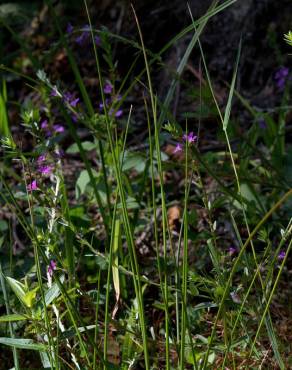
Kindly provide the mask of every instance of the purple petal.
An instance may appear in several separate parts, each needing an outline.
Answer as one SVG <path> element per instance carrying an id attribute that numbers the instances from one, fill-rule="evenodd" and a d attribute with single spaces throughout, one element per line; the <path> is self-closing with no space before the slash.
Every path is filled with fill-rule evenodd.
<path id="1" fill-rule="evenodd" d="M 281 251 L 278 256 L 278 260 L 283 260 L 284 259 L 286 255 L 285 251 Z"/>
<path id="2" fill-rule="evenodd" d="M 67 25 L 66 32 L 67 34 L 71 34 L 73 32 L 74 28 L 71 23 L 68 23 Z"/>
<path id="3" fill-rule="evenodd" d="M 100 37 L 96 35 L 94 38 L 95 43 L 98 47 L 99 46 L 101 45 L 101 41 Z"/>
<path id="4" fill-rule="evenodd" d="M 178 143 L 175 148 L 173 152 L 173 153 L 177 153 L 182 151 L 183 149 L 182 150 L 182 145 Z"/>
<path id="5" fill-rule="evenodd" d="M 104 93 L 107 94 L 111 94 L 113 89 L 113 87 L 110 83 L 106 83 L 104 87 Z"/>
<path id="6" fill-rule="evenodd" d="M 41 129 L 46 130 L 48 127 L 48 122 L 45 118 L 45 120 L 41 122 L 40 127 L 41 125 Z"/>
<path id="7" fill-rule="evenodd" d="M 69 104 L 73 107 L 76 107 L 80 99 L 79 98 L 75 98 L 77 99 L 71 100 Z"/>
<path id="8" fill-rule="evenodd" d="M 119 109 L 121 110 L 119 110 L 115 113 L 115 117 L 118 118 L 120 118 L 122 116 L 123 112 L 123 110 Z"/>
<path id="9" fill-rule="evenodd" d="M 64 126 L 63 126 L 59 124 L 55 124 L 57 125 L 53 125 L 53 128 L 56 133 L 63 133 L 65 130 Z"/>
<path id="10" fill-rule="evenodd" d="M 37 190 L 37 182 L 38 181 L 34 180 L 29 184 L 27 185 L 27 189 L 28 191 L 32 191 Z"/>
<path id="11" fill-rule="evenodd" d="M 37 162 L 39 163 L 43 163 L 42 162 L 46 161 L 46 154 L 42 154 L 37 158 Z"/>
<path id="12" fill-rule="evenodd" d="M 51 174 L 53 170 L 53 166 L 51 165 L 43 165 L 45 166 L 40 166 L 39 168 L 39 172 L 43 175 L 49 175 Z"/>

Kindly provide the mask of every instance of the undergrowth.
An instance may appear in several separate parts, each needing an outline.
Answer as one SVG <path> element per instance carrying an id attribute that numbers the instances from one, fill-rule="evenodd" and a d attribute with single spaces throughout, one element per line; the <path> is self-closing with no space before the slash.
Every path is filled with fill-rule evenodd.
<path id="1" fill-rule="evenodd" d="M 46 60 L 37 59 L 25 39 L 2 17 L 1 22 L 27 58 L 32 73 L 24 73 L 15 66 L 1 64 L 0 109 L 0 126 L 2 149 L 0 180 L 1 191 L 0 250 L 0 322 L 1 368 L 102 369 L 282 369 L 291 367 L 291 344 L 280 333 L 278 315 L 288 315 L 291 310 L 284 279 L 289 279 L 288 259 L 291 246 L 291 148 L 286 139 L 285 123 L 290 99 L 288 69 L 282 67 L 277 73 L 275 82 L 283 97 L 281 107 L 276 111 L 261 111 L 251 105 L 237 89 L 237 77 L 240 72 L 241 39 L 234 57 L 232 79 L 225 84 L 228 91 L 224 105 L 213 84 L 200 36 L 211 18 L 233 4 L 237 0 L 214 1 L 206 14 L 196 21 L 186 8 L 191 23 L 156 54 L 146 48 L 139 20 L 133 7 L 139 38 L 130 40 L 94 26 L 86 1 L 87 26 L 63 25 L 51 1 L 46 0 L 56 38 L 53 48 L 65 53 L 73 75 L 71 84 L 51 77 Z M 157 93 L 156 68 L 168 68 L 163 62 L 164 54 L 187 34 L 189 42 L 171 78 L 167 91 L 162 97 Z M 80 68 L 77 50 L 81 48 L 90 51 L 97 82 L 94 94 Z M 172 106 L 179 85 L 197 105 L 197 110 L 185 112 L 182 119 L 173 114 Z M 132 47 L 136 58 L 129 60 L 128 72 L 121 77 L 114 51 L 118 47 Z M 199 83 L 194 85 L 183 76 L 191 53 L 200 54 Z M 19 102 L 10 100 L 9 85 L 10 78 L 19 80 L 27 93 Z M 250 115 L 249 125 L 241 129 L 232 110 L 233 101 Z M 214 145 L 206 143 L 210 136 L 204 126 L 208 118 L 217 126 L 212 131 Z M 9 110 L 15 104 L 18 110 L 18 127 L 11 126 Z M 142 133 L 136 124 L 143 120 Z M 284 37 L 291 44 L 291 32 Z"/>

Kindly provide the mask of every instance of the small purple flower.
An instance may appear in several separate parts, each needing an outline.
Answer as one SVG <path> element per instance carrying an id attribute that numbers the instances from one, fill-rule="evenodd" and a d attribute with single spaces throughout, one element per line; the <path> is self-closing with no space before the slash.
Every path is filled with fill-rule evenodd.
<path id="1" fill-rule="evenodd" d="M 286 252 L 282 250 L 279 254 L 278 256 L 278 260 L 281 261 L 285 258 L 286 254 Z"/>
<path id="2" fill-rule="evenodd" d="M 43 175 L 49 175 L 51 174 L 53 170 L 53 166 L 51 165 L 45 165 L 41 166 L 38 168 L 39 172 Z"/>
<path id="3" fill-rule="evenodd" d="M 104 89 L 103 89 L 105 94 L 111 94 L 113 90 L 113 86 L 109 83 L 106 83 L 104 87 Z"/>
<path id="4" fill-rule="evenodd" d="M 37 182 L 38 181 L 34 180 L 29 184 L 27 186 L 27 191 L 33 192 L 31 191 L 37 190 Z"/>
<path id="5" fill-rule="evenodd" d="M 75 108 L 77 105 L 80 99 L 79 98 L 75 98 L 77 99 L 72 100 L 69 104 L 73 107 Z"/>
<path id="6" fill-rule="evenodd" d="M 86 32 L 82 32 L 81 35 L 76 38 L 75 41 L 79 46 L 84 46 L 87 42 L 89 39 L 89 34 L 86 30 Z"/>
<path id="7" fill-rule="evenodd" d="M 54 126 L 53 124 L 53 128 L 55 132 L 56 133 L 63 133 L 65 130 L 64 126 L 63 126 L 59 124 L 55 124 Z"/>
<path id="8" fill-rule="evenodd" d="M 73 122 L 76 123 L 78 122 L 78 117 L 80 117 L 76 114 L 71 112 L 71 115 L 70 115 Z"/>
<path id="9" fill-rule="evenodd" d="M 196 141 L 197 140 L 197 136 L 195 136 L 193 132 L 191 132 L 187 135 L 185 134 L 184 133 L 183 138 L 184 141 L 189 143 L 190 144 Z"/>
<path id="10" fill-rule="evenodd" d="M 229 247 L 228 252 L 230 256 L 234 255 L 237 251 L 236 248 L 232 247 Z"/>
<path id="11" fill-rule="evenodd" d="M 175 155 L 175 153 L 182 152 L 183 148 L 182 150 L 182 145 L 178 143 L 175 148 L 173 152 Z"/>
<path id="12" fill-rule="evenodd" d="M 51 260 L 48 267 L 48 273 L 52 278 L 53 272 L 54 271 L 56 270 L 56 262 L 53 260 Z"/>
<path id="13" fill-rule="evenodd" d="M 46 156 L 47 158 L 46 154 L 41 154 L 37 159 L 37 163 L 39 164 L 46 161 Z"/>
<path id="14" fill-rule="evenodd" d="M 258 121 L 259 128 L 265 130 L 267 127 L 266 120 L 265 122 L 264 118 L 261 117 Z"/>
<path id="15" fill-rule="evenodd" d="M 285 84 L 289 74 L 289 69 L 286 67 L 280 67 L 275 74 L 275 79 L 277 87 L 281 90 L 283 90 L 285 86 Z"/>
<path id="16" fill-rule="evenodd" d="M 119 110 L 115 113 L 115 116 L 116 118 L 120 118 L 122 116 L 123 112 L 121 109 Z M 112 107 L 109 111 L 109 115 L 113 115 L 114 111 L 114 110 Z"/>
<path id="17" fill-rule="evenodd" d="M 69 93 L 71 92 L 66 92 L 63 97 L 64 101 L 68 103 L 70 106 L 75 108 L 77 105 L 80 99 L 79 98 L 75 98 L 75 94 Z"/>
<path id="18" fill-rule="evenodd" d="M 74 28 L 70 22 L 67 24 L 66 32 L 67 34 L 71 34 L 73 32 Z"/>
<path id="19" fill-rule="evenodd" d="M 94 38 L 94 39 L 96 46 L 100 46 L 101 45 L 101 41 L 100 37 L 96 35 Z"/>
<path id="20" fill-rule="evenodd" d="M 110 99 L 106 98 L 105 100 L 105 104 L 107 108 L 110 102 Z M 101 101 L 99 104 L 99 109 L 102 111 L 104 107 L 103 103 Z"/>
<path id="21" fill-rule="evenodd" d="M 118 118 L 120 118 L 122 116 L 123 112 L 124 111 L 120 109 L 115 113 L 115 117 Z"/>
<path id="22" fill-rule="evenodd" d="M 54 86 L 51 91 L 50 95 L 53 97 L 57 97 L 58 96 L 58 92 L 56 87 Z"/>
<path id="23" fill-rule="evenodd" d="M 48 127 L 48 122 L 46 119 L 42 121 L 40 125 L 41 127 L 41 129 L 46 130 Z"/>

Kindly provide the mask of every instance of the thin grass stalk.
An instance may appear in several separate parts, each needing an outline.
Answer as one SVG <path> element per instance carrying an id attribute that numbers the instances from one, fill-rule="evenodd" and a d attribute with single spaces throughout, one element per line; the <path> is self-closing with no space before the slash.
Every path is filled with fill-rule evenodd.
<path id="1" fill-rule="evenodd" d="M 189 146 L 188 141 L 186 138 L 185 153 L 185 196 L 184 211 L 183 228 L 184 232 L 183 245 L 183 255 L 182 278 L 182 282 L 181 286 L 182 294 L 182 311 L 181 322 L 180 345 L 180 369 L 184 370 L 185 362 L 185 347 L 186 325 L 186 320 L 187 300 L 188 262 L 188 219 L 187 204 L 188 198 L 187 200 L 188 176 L 188 154 Z"/>
<path id="2" fill-rule="evenodd" d="M 146 71 L 148 82 L 148 86 L 149 90 L 153 117 L 154 129 L 154 137 L 159 176 L 160 178 L 160 187 L 162 207 L 162 222 L 163 244 L 164 264 L 165 262 L 164 284 L 165 314 L 165 327 L 166 345 L 165 350 L 166 366 L 166 370 L 170 370 L 169 353 L 169 324 L 168 301 L 168 290 L 167 267 L 167 247 L 166 243 L 167 221 L 167 212 L 166 207 L 164 190 L 163 183 L 163 175 L 161 155 L 160 148 L 159 136 L 159 132 L 157 124 L 157 109 L 156 101 L 153 90 L 150 71 L 147 57 L 142 33 L 140 26 L 134 7 L 132 5 L 132 11 L 133 11 L 137 26 L 144 57 Z"/>
<path id="3" fill-rule="evenodd" d="M 129 218 L 123 185 L 120 165 L 116 156 L 111 130 L 111 124 L 105 102 L 105 98 L 103 89 L 101 89 L 102 100 L 104 105 L 107 134 L 111 153 L 113 158 L 114 166 L 118 188 L 122 205 L 122 212 L 125 232 L 131 261 L 131 265 L 133 272 L 133 279 L 136 297 L 138 302 L 139 316 L 143 342 L 144 357 L 146 370 L 149 370 L 149 357 L 147 343 L 147 338 L 145 318 L 142 288 L 140 283 L 140 279 L 136 278 L 139 276 L 139 267 L 135 247 L 134 238 Z M 102 87 L 103 86 L 100 65 L 96 49 L 94 46 L 94 52 L 98 76 Z M 86 0 L 84 0 L 87 15 L 91 30 L 92 39 L 93 37 L 91 21 Z"/>
<path id="4" fill-rule="evenodd" d="M 163 299 L 165 315 L 165 325 L 166 347 L 166 357 L 165 355 L 166 363 L 166 368 L 168 369 L 170 365 L 169 362 L 169 324 L 168 301 L 168 296 L 167 273 L 166 245 L 165 224 L 165 218 L 163 214 L 163 241 L 164 249 L 163 251 L 165 268 L 164 279 L 163 278 L 163 272 L 161 267 L 160 258 L 159 241 L 158 237 L 157 214 L 156 197 L 155 184 L 155 180 L 154 165 L 153 160 L 154 156 L 152 138 L 150 119 L 149 113 L 147 107 L 146 99 L 144 97 L 144 101 L 146 110 L 148 127 L 149 137 L 149 154 L 150 158 L 151 178 L 152 205 L 153 210 L 154 230 L 154 234 L 156 250 L 156 254 L 157 264 L 161 290 Z"/>
<path id="5" fill-rule="evenodd" d="M 266 305 L 259 324 L 258 327 L 255 337 L 250 350 L 248 358 L 249 357 L 250 357 L 252 353 L 256 343 L 259 334 L 264 321 L 269 309 L 270 304 L 274 295 L 276 289 L 279 282 L 280 277 L 283 271 L 284 266 L 286 262 L 290 251 L 292 246 L 292 238 L 291 238 L 284 258 L 279 269 L 274 285 L 272 289 L 269 297 L 266 303 Z M 291 234 L 291 229 L 290 232 Z"/>
<path id="6" fill-rule="evenodd" d="M 118 195 L 117 195 L 115 203 L 113 215 L 112 219 L 111 234 L 110 247 L 109 254 L 108 269 L 107 273 L 106 290 L 105 311 L 104 332 L 104 347 L 103 351 L 104 351 L 103 357 L 106 362 L 107 360 L 108 343 L 109 321 L 109 302 L 110 290 L 111 274 L 112 268 L 113 246 L 115 234 L 116 224 L 116 216 L 118 200 Z M 104 366 L 104 370 L 107 370 L 105 364 Z"/>
<path id="7" fill-rule="evenodd" d="M 42 279 L 42 274 L 41 270 L 39 253 L 36 242 L 33 242 L 34 256 L 36 268 L 37 277 L 39 289 L 40 289 L 41 297 L 44 309 L 44 318 L 47 337 L 48 338 L 49 348 L 48 355 L 51 366 L 55 366 L 57 361 L 55 353 L 54 339 L 51 336 L 52 330 L 48 314 L 47 306 L 46 304 L 44 291 Z M 32 209 L 33 207 L 31 195 L 30 193 L 29 195 L 27 190 L 27 197 L 30 216 L 32 228 L 34 235 L 36 234 L 35 230 L 33 210 Z M 27 184 L 25 179 L 26 190 L 27 188 Z"/>
<path id="8" fill-rule="evenodd" d="M 95 311 L 95 323 L 94 338 L 94 342 L 97 343 L 98 335 L 99 332 L 98 327 L 99 306 L 100 294 L 100 288 L 101 274 L 101 270 L 102 269 L 98 268 L 98 276 L 97 293 Z M 97 356 L 96 351 L 96 347 L 95 345 L 93 352 L 93 370 L 96 370 L 97 368 L 97 364 L 96 360 Z"/>
<path id="9" fill-rule="evenodd" d="M 1 288 L 3 293 L 3 297 L 6 309 L 7 315 L 11 314 L 10 313 L 10 308 L 8 296 L 4 279 L 2 268 L 2 264 L 0 262 L 0 280 Z M 12 347 L 12 348 L 14 363 L 15 370 L 20 370 L 19 358 L 17 349 L 14 347 Z M 15 338 L 14 330 L 11 321 L 8 322 L 10 336 L 11 338 Z"/>

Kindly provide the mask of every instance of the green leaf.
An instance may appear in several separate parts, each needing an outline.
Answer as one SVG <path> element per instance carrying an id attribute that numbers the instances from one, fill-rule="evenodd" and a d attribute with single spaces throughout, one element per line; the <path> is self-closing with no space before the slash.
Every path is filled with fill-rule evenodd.
<path id="1" fill-rule="evenodd" d="M 45 345 L 36 343 L 31 339 L 7 338 L 9 337 L 0 337 L 0 344 L 10 346 L 21 349 L 25 349 L 41 351 L 46 351 L 47 349 L 47 347 Z"/>
<path id="2" fill-rule="evenodd" d="M 241 41 L 240 39 L 235 67 L 234 71 L 230 88 L 229 95 L 226 108 L 225 111 L 223 123 L 223 130 L 226 131 L 229 121 L 231 110 L 232 100 L 234 93 L 235 85 L 237 74 L 240 57 L 241 51 Z"/>
<path id="3" fill-rule="evenodd" d="M 86 151 L 90 151 L 96 149 L 96 143 L 94 143 L 89 141 L 85 141 L 81 143 L 84 150 Z M 73 143 L 72 145 L 67 148 L 66 153 L 70 154 L 74 154 L 79 153 L 79 149 L 77 143 Z"/>
<path id="4" fill-rule="evenodd" d="M 18 298 L 24 303 L 24 298 L 26 293 L 26 289 L 25 285 L 14 279 L 10 277 L 6 277 L 6 279 L 9 285 Z"/>
<path id="5" fill-rule="evenodd" d="M 45 297 L 45 301 L 47 307 L 53 300 L 59 296 L 60 292 L 59 285 L 58 287 L 57 283 L 54 283 L 50 289 L 46 292 Z M 63 284 L 64 280 L 64 275 L 62 275 L 60 279 L 60 280 Z"/>
<path id="6" fill-rule="evenodd" d="M 10 314 L 8 315 L 0 316 L 0 322 L 7 322 L 22 321 L 31 319 L 31 318 L 21 314 Z"/>
<path id="7" fill-rule="evenodd" d="M 132 197 L 128 197 L 126 201 L 127 210 L 128 209 L 135 209 L 139 208 L 139 204 L 137 203 L 136 199 Z M 117 206 L 117 209 L 122 209 L 122 205 L 120 202 Z"/>
<path id="8" fill-rule="evenodd" d="M 122 170 L 125 171 L 129 170 L 133 168 L 134 169 L 139 173 L 143 172 L 145 168 L 146 163 L 145 158 L 141 155 L 136 153 L 132 153 L 126 152 L 124 156 L 124 159 L 123 166 Z"/>
<path id="9" fill-rule="evenodd" d="M 76 182 L 76 197 L 77 199 L 82 195 L 84 194 L 87 186 L 90 182 L 90 177 L 87 170 L 82 170 Z M 97 177 L 98 175 L 96 171 L 92 170 L 93 174 L 93 176 Z"/>
<path id="10" fill-rule="evenodd" d="M 27 292 L 23 298 L 23 301 L 25 305 L 29 308 L 32 308 L 35 301 L 37 290 L 40 288 L 38 287 L 37 287 L 32 290 Z"/>

